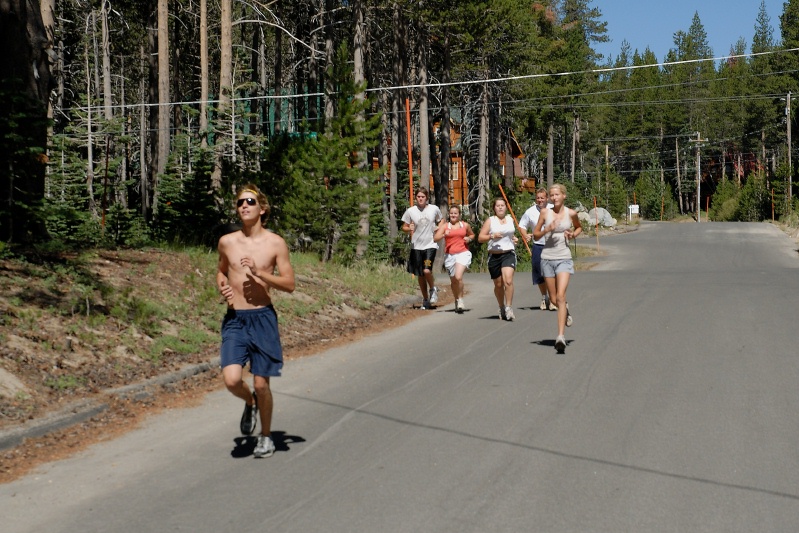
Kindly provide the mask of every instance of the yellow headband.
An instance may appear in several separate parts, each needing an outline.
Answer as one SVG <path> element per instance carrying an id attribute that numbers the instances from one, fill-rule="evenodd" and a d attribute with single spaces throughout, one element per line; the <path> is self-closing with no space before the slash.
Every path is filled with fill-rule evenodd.
<path id="1" fill-rule="evenodd" d="M 249 192 L 255 194 L 257 197 L 258 195 L 259 194 L 255 191 L 251 189 L 243 189 L 240 194 L 242 193 Z"/>

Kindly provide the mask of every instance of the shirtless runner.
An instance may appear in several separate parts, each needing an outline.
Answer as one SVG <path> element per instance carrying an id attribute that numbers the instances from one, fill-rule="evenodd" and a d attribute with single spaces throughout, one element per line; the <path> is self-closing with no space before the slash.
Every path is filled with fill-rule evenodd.
<path id="1" fill-rule="evenodd" d="M 261 430 L 254 452 L 254 458 L 269 457 L 274 453 L 275 445 L 271 437 L 271 424 L 273 401 L 270 385 L 270 376 L 280 376 L 283 360 L 276 313 L 269 292 L 271 288 L 291 293 L 295 288 L 294 272 L 289 259 L 289 251 L 284 239 L 264 228 L 271 209 L 265 196 L 255 185 L 249 184 L 239 189 L 236 204 L 236 211 L 242 223 L 242 229 L 221 237 L 218 244 L 219 259 L 216 280 L 218 289 L 227 302 L 228 309 L 222 324 L 221 363 L 223 379 L 228 390 L 246 403 L 240 426 L 241 432 L 246 435 L 252 434 L 256 425 L 256 413 L 260 414 Z M 243 379 L 243 368 L 249 362 L 253 377 L 253 393 Z"/>

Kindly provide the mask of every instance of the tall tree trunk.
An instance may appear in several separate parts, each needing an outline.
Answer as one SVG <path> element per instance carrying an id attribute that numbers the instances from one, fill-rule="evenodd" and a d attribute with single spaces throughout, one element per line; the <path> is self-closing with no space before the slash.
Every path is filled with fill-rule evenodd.
<path id="1" fill-rule="evenodd" d="M 55 17 L 54 13 L 55 7 L 55 0 L 41 0 L 40 5 L 40 12 L 47 43 L 44 45 L 49 52 L 56 54 L 53 51 L 55 39 Z M 46 137 L 47 143 L 46 155 L 49 161 L 50 156 L 50 147 L 53 136 L 53 124 L 54 112 L 51 98 L 47 98 L 47 117 L 48 121 Z M 50 183 L 49 175 L 50 171 L 50 167 L 48 164 L 45 168 L 45 197 L 49 191 Z M 62 70 L 59 70 L 59 77 L 63 79 Z"/>
<path id="2" fill-rule="evenodd" d="M 571 182 L 574 183 L 575 181 L 576 164 L 577 150 L 577 145 L 579 141 L 580 127 L 579 115 L 575 114 L 573 121 L 572 139 L 571 156 L 571 161 L 570 174 Z"/>
<path id="3" fill-rule="evenodd" d="M 449 36 L 448 29 L 445 33 L 443 45 L 443 59 L 442 80 L 443 86 L 441 90 L 442 105 L 441 120 L 439 131 L 439 179 L 440 185 L 436 186 L 441 188 L 441 194 L 449 207 L 449 186 L 452 178 L 450 174 L 450 164 L 451 144 L 449 96 L 449 89 L 448 85 L 450 78 L 451 62 Z"/>
<path id="4" fill-rule="evenodd" d="M 207 148 L 208 144 L 208 109 L 209 87 L 208 39 L 207 0 L 200 0 L 200 89 L 199 124 L 201 148 Z"/>
<path id="5" fill-rule="evenodd" d="M 141 214 L 145 221 L 148 220 L 150 213 L 150 197 L 149 184 L 150 182 L 148 170 L 151 166 L 148 156 L 151 152 L 147 150 L 148 142 L 147 128 L 148 120 L 147 106 L 140 106 L 140 144 L 139 148 L 140 170 L 140 190 Z M 146 100 L 149 94 L 144 77 L 140 78 L 140 90 L 142 102 Z M 140 46 L 142 69 L 145 69 L 148 64 L 144 46 Z"/>
<path id="6" fill-rule="evenodd" d="M 261 28 L 261 36 L 259 50 L 259 57 L 260 61 L 259 70 L 260 76 L 259 80 L 261 93 L 267 95 L 268 80 L 267 73 L 266 42 L 266 36 Z M 260 134 L 264 139 L 269 138 L 270 134 L 269 109 L 269 99 L 263 98 L 260 102 L 259 111 L 261 122 L 261 127 Z"/>
<path id="7" fill-rule="evenodd" d="M 398 234 L 397 221 L 397 197 L 399 190 L 399 180 L 398 176 L 400 132 L 400 114 L 401 110 L 396 92 L 388 96 L 391 108 L 390 119 L 390 153 L 389 176 L 389 217 L 391 222 L 390 233 L 392 236 L 392 243 Z"/>
<path id="8" fill-rule="evenodd" d="M 84 48 L 85 56 L 86 79 L 87 115 L 87 151 L 86 174 L 86 186 L 87 190 L 89 211 L 92 217 L 97 218 L 96 206 L 94 196 L 93 185 L 94 179 L 93 140 L 93 128 L 92 93 L 89 56 L 88 44 Z"/>
<path id="9" fill-rule="evenodd" d="M 274 94 L 274 126 L 273 130 L 276 136 L 282 129 L 282 100 L 281 96 L 283 91 L 283 77 L 282 64 L 283 60 L 282 37 L 282 29 L 275 27 L 275 41 L 274 45 L 275 61 Z M 281 0 L 276 0 L 275 5 L 276 18 L 281 19 Z"/>
<path id="10" fill-rule="evenodd" d="M 108 0 L 103 0 L 101 6 L 101 37 L 102 59 L 103 103 L 104 118 L 106 123 L 106 129 L 113 118 L 113 99 L 112 90 L 111 67 L 110 35 L 108 23 Z M 107 207 L 108 193 L 107 189 L 108 185 L 108 159 L 114 143 L 109 132 L 105 136 L 106 163 L 104 171 L 102 197 L 101 205 L 103 229 L 105 225 L 105 218 Z"/>
<path id="11" fill-rule="evenodd" d="M 399 118 L 404 110 L 401 103 L 401 95 L 399 91 L 393 91 L 389 97 L 391 101 L 390 128 L 390 164 L 389 187 L 390 218 L 392 221 L 391 230 L 394 237 L 398 236 L 396 219 L 397 213 L 397 195 L 399 191 L 399 180 L 398 171 L 400 163 L 402 139 L 401 134 L 404 130 L 401 125 L 405 122 Z M 401 45 L 400 16 L 400 7 L 395 1 L 392 7 L 392 40 L 393 46 L 392 61 L 394 84 L 399 84 L 402 77 L 402 53 L 404 49 Z"/>
<path id="12" fill-rule="evenodd" d="M 168 30 L 169 53 L 170 62 L 169 69 L 173 72 L 180 73 L 182 69 L 181 66 L 181 44 L 180 33 L 183 25 L 175 22 Z M 180 134 L 182 130 L 183 120 L 183 107 L 180 105 L 171 105 L 170 101 L 170 114 L 171 118 L 170 133 L 169 138 L 171 147 L 171 138 Z M 180 75 L 171 76 L 170 98 L 181 94 L 181 83 L 182 79 Z"/>
<path id="13" fill-rule="evenodd" d="M 390 245 L 392 245 L 398 233 L 398 229 L 396 226 L 396 207 L 395 203 L 396 187 L 396 179 L 393 183 L 394 188 L 393 193 L 390 176 L 391 162 L 391 152 L 389 139 L 391 138 L 391 124 L 389 118 L 390 114 L 391 100 L 387 92 L 383 91 L 379 96 L 381 110 L 382 108 L 381 121 L 382 129 L 380 141 L 380 163 L 384 173 L 383 176 L 384 185 L 388 185 L 388 194 L 382 194 L 382 200 L 384 220 L 390 237 Z"/>
<path id="14" fill-rule="evenodd" d="M 22 0 L 1 0 L 0 5 L 0 46 L 3 52 L 0 56 L 0 92 L 19 96 L 12 101 L 4 101 L 2 113 L 7 116 L 17 113 L 24 114 L 27 119 L 11 128 L 7 121 L 0 121 L 0 140 L 4 149 L 0 151 L 0 240 L 17 242 L 26 241 L 33 237 L 44 236 L 46 231 L 30 210 L 43 198 L 45 187 L 45 173 L 47 137 L 47 108 L 51 86 L 49 56 L 52 52 L 47 31 L 43 23 L 41 10 L 34 7 L 34 3 Z M 40 156 L 30 152 L 31 148 L 41 149 Z M 14 139 L 26 139 L 23 146 Z M 23 152 L 28 155 L 22 157 L 16 157 Z"/>
<path id="15" fill-rule="evenodd" d="M 320 41 L 318 31 L 312 31 L 311 38 L 311 48 L 308 69 L 308 94 L 319 93 L 319 78 L 318 49 Z M 309 97 L 308 108 L 308 121 L 312 130 L 318 131 L 319 105 L 319 97 L 315 95 Z M 324 23 L 324 0 L 318 0 L 318 7 L 316 16 L 314 18 L 320 26 Z"/>
<path id="16" fill-rule="evenodd" d="M 158 127 L 158 147 L 157 172 L 153 190 L 153 215 L 158 216 L 159 180 L 166 170 L 170 147 L 170 115 L 169 44 L 169 25 L 168 0 L 158 0 Z"/>
<path id="17" fill-rule="evenodd" d="M 721 167 L 722 173 L 722 183 L 726 182 L 727 177 L 726 176 L 726 167 L 727 163 L 726 156 L 726 147 L 724 143 L 722 143 L 722 163 Z"/>
<path id="18" fill-rule="evenodd" d="M 548 129 L 547 152 L 547 189 L 551 188 L 554 183 L 554 126 L 551 122 Z"/>
<path id="19" fill-rule="evenodd" d="M 742 158 L 742 152 L 739 151 L 737 154 L 738 164 L 738 170 L 736 173 L 736 179 L 738 187 L 740 188 L 742 184 L 742 182 L 741 178 L 743 173 Z"/>
<path id="20" fill-rule="evenodd" d="M 477 211 L 481 219 L 488 210 L 489 178 L 488 173 L 489 115 L 488 110 L 488 87 L 485 83 L 482 88 L 480 113 L 478 167 L 478 188 Z"/>
<path id="21" fill-rule="evenodd" d="M 107 122 L 113 120 L 113 104 L 112 91 L 111 66 L 110 37 L 108 23 L 108 0 L 103 0 L 101 7 L 101 23 L 102 67 L 103 91 L 103 99 L 104 117 Z"/>
<path id="22" fill-rule="evenodd" d="M 129 168 L 130 138 L 128 134 L 129 124 L 128 125 L 129 116 L 123 110 L 121 125 L 121 138 L 128 139 L 123 146 L 124 153 L 121 159 L 120 170 L 118 174 L 118 179 L 115 184 L 115 201 L 121 206 L 126 209 L 128 208 L 128 196 L 126 186 Z M 126 109 L 125 75 L 126 76 L 124 57 L 122 58 L 120 72 L 120 105 L 122 110 Z"/>
<path id="23" fill-rule="evenodd" d="M 258 97 L 262 95 L 260 83 L 260 67 L 262 63 L 260 57 L 262 35 L 260 22 L 252 25 L 252 46 L 250 52 L 251 85 L 250 94 L 251 99 L 248 104 L 250 114 L 249 123 L 249 135 L 253 136 L 257 135 L 258 127 L 258 112 L 259 101 Z M 256 168 L 260 168 L 258 163 L 260 158 L 256 158 Z M 260 147 L 260 141 L 256 141 L 256 145 Z"/>
<path id="24" fill-rule="evenodd" d="M 326 4 L 325 12 L 327 13 L 325 24 L 326 28 L 325 33 L 325 67 L 328 72 L 333 68 L 335 50 L 333 15 L 334 4 L 333 0 L 325 0 Z M 330 123 L 335 113 L 333 96 L 335 89 L 331 76 L 325 76 L 325 109 L 324 113 L 326 125 Z"/>
<path id="25" fill-rule="evenodd" d="M 419 89 L 419 100 L 418 104 L 419 116 L 419 146 L 420 168 L 420 184 L 429 188 L 430 176 L 430 160 L 431 156 L 429 144 L 429 115 L 428 100 L 429 90 L 427 86 L 428 81 L 427 58 L 427 39 L 424 31 L 422 31 L 418 38 L 418 47 L 417 66 Z M 437 205 L 440 203 L 440 192 L 436 187 L 434 200 Z"/>
<path id="26" fill-rule="evenodd" d="M 364 56 L 365 34 L 363 4 L 361 0 L 356 0 L 352 3 L 354 19 L 353 58 L 354 65 L 353 74 L 353 79 L 358 91 L 354 97 L 363 103 L 366 97 L 365 92 Z M 358 183 L 364 190 L 359 207 L 358 240 L 356 247 L 356 257 L 361 258 L 367 253 L 370 227 L 370 207 L 368 190 L 369 184 L 365 174 L 367 166 L 367 155 L 365 150 L 361 149 L 357 155 L 357 166 L 360 172 Z M 359 112 L 356 120 L 360 122 L 365 121 L 364 112 Z"/>
<path id="27" fill-rule="evenodd" d="M 218 115 L 220 122 L 224 116 L 231 112 L 232 85 L 232 9 L 231 0 L 221 0 L 220 29 L 221 33 L 220 46 L 221 50 L 220 57 L 220 64 L 219 109 Z M 215 162 L 211 177 L 212 188 L 218 195 L 221 191 L 222 177 L 222 165 L 224 150 L 224 144 L 218 135 L 215 139 Z"/>
<path id="28" fill-rule="evenodd" d="M 150 16 L 148 23 L 148 39 L 149 49 L 147 54 L 148 66 L 147 100 L 149 104 L 148 128 L 146 137 L 148 150 L 147 185 L 143 190 L 147 192 L 148 196 L 146 200 L 149 218 L 154 217 L 156 206 L 154 200 L 158 171 L 159 147 L 159 139 L 158 134 L 160 117 L 159 112 L 159 97 L 158 93 L 159 77 L 158 52 L 158 0 L 149 0 Z"/>

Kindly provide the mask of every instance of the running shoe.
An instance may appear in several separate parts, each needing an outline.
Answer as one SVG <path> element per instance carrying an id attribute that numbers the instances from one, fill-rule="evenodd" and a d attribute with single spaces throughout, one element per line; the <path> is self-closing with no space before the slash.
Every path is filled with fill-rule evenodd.
<path id="1" fill-rule="evenodd" d="M 505 312 L 505 308 L 501 307 L 500 307 L 498 312 L 500 321 L 501 320 L 505 320 L 506 319 Z"/>
<path id="2" fill-rule="evenodd" d="M 437 304 L 439 299 L 438 294 L 438 288 L 434 286 L 431 290 L 430 299 L 430 301 L 429 299 L 431 305 L 435 305 Z"/>
<path id="3" fill-rule="evenodd" d="M 573 322 L 573 318 L 569 310 L 568 304 L 566 304 L 567 317 L 566 318 L 566 326 L 568 327 L 572 326 Z"/>
<path id="4" fill-rule="evenodd" d="M 557 353 L 559 354 L 563 354 L 565 353 L 566 343 L 565 338 L 563 335 L 559 335 L 556 340 L 555 343 L 555 348 Z"/>
<path id="5" fill-rule="evenodd" d="M 540 310 L 547 310 L 549 307 L 549 299 L 543 296 L 539 307 Z"/>
<path id="6" fill-rule="evenodd" d="M 257 444 L 255 448 L 253 454 L 255 458 L 264 458 L 272 456 L 275 451 L 275 445 L 270 436 L 262 435 L 262 434 L 258 436 Z"/>
<path id="7" fill-rule="evenodd" d="M 429 300 L 423 300 L 423 302 L 421 308 L 421 309 L 425 310 L 427 309 L 431 309 L 431 304 Z"/>
<path id="8" fill-rule="evenodd" d="M 548 307 L 549 311 L 557 311 L 558 309 L 558 307 L 550 300 L 548 303 Z"/>
<path id="9" fill-rule="evenodd" d="M 241 418 L 240 425 L 240 430 L 243 435 L 251 435 L 255 429 L 257 420 L 256 414 L 258 413 L 257 398 L 253 390 L 253 405 L 245 405 L 244 411 Z"/>
<path id="10" fill-rule="evenodd" d="M 455 304 L 455 311 L 460 314 L 464 312 L 465 308 L 464 303 L 462 298 L 457 298 Z"/>
<path id="11" fill-rule="evenodd" d="M 513 321 L 515 318 L 514 313 L 512 307 L 506 305 L 505 310 L 505 319 L 508 321 Z"/>

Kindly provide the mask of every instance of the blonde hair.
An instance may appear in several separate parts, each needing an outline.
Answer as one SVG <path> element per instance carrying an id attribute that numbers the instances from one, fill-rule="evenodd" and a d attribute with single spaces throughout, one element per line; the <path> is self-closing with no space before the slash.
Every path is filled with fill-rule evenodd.
<path id="1" fill-rule="evenodd" d="M 564 198 L 567 197 L 567 190 L 565 186 L 563 184 L 559 183 L 554 183 L 554 184 L 550 186 L 549 190 L 550 192 L 554 189 L 558 190 L 563 194 Z"/>
<path id="2" fill-rule="evenodd" d="M 271 207 L 265 194 L 254 184 L 248 183 L 239 188 L 237 192 L 237 201 L 244 193 L 248 192 L 254 194 L 260 207 L 264 212 L 261 216 L 261 222 L 265 223 L 268 219 L 271 212 Z"/>

